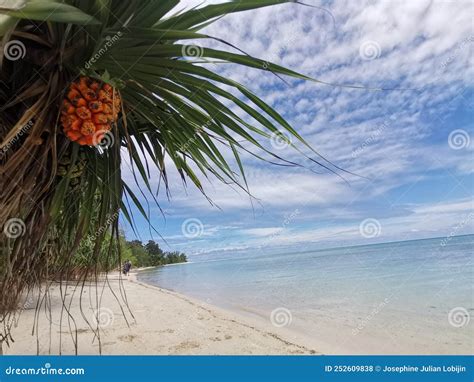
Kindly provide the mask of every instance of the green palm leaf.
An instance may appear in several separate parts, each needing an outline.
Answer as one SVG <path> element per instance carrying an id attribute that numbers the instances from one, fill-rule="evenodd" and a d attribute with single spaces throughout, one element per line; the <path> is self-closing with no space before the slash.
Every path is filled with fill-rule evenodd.
<path id="1" fill-rule="evenodd" d="M 269 149 L 265 141 L 277 134 L 302 155 L 308 151 L 317 154 L 288 122 L 273 108 L 243 85 L 210 69 L 206 63 L 214 60 L 302 80 L 318 81 L 283 67 L 248 55 L 217 37 L 197 32 L 227 14 L 285 3 L 291 1 L 233 1 L 177 12 L 178 0 L 123 1 L 113 0 L 83 0 L 62 2 L 39 0 L 22 2 L 19 6 L 0 8 L 0 31 L 3 52 L 11 42 L 25 48 L 18 60 L 3 56 L 0 81 L 0 141 L 2 173 L 0 219 L 2 228 L 14 217 L 24 223 L 24 234 L 17 237 L 2 237 L 0 264 L 5 271 L 0 276 L 0 284 L 13 292 L 0 298 L 0 313 L 7 318 L 23 291 L 53 277 L 68 279 L 79 264 L 83 268 L 82 277 L 108 270 L 120 263 L 119 214 L 135 229 L 133 210 L 149 220 L 149 197 L 158 205 L 160 195 L 151 185 L 156 173 L 169 196 L 168 161 L 175 167 L 185 184 L 191 183 L 205 194 L 203 179 L 214 178 L 227 184 L 239 187 L 249 193 L 241 153 L 248 153 L 261 160 L 285 166 L 299 166 Z M 63 133 L 59 116 L 59 107 L 69 86 L 80 74 L 109 83 L 120 91 L 123 104 L 120 118 L 113 126 L 110 137 L 114 144 L 102 150 L 70 142 Z M 218 41 L 228 46 L 226 50 L 188 45 L 188 41 Z M 127 183 L 121 173 L 126 161 L 130 167 L 135 185 Z M 319 156 L 320 164 L 325 168 L 338 170 Z M 238 115 L 229 103 L 244 112 L 244 118 Z M 0 341 L 9 339 L 9 325 Z M 84 239 L 92 240 L 93 246 L 84 246 Z M 84 258 L 84 248 L 90 248 L 90 256 Z M 224 146 L 231 155 L 229 160 L 223 151 Z M 194 48 L 198 53 L 196 58 L 190 53 Z M 222 85 L 233 89 L 227 92 Z"/>
<path id="2" fill-rule="evenodd" d="M 26 2 L 19 8 L 0 8 L 1 12 L 18 19 L 24 19 L 76 24 L 78 25 L 97 24 L 101 24 L 98 20 L 75 7 L 63 3 L 59 3 L 55 1 L 34 1 Z"/>

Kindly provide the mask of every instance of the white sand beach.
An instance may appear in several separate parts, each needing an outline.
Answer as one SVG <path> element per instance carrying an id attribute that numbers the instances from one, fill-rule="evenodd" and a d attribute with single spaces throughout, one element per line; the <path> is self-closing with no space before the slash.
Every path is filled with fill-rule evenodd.
<path id="1" fill-rule="evenodd" d="M 262 326 L 246 317 L 242 317 L 173 292 L 137 282 L 132 274 L 123 280 L 123 286 L 132 316 L 122 301 L 122 308 L 107 285 L 103 290 L 99 319 L 100 325 L 101 354 L 108 354 L 242 354 L 318 354 L 317 350 L 302 345 L 289 333 L 285 333 L 282 328 L 272 328 L 270 323 L 266 326 Z M 61 325 L 60 320 L 62 307 L 60 289 L 57 284 L 51 287 L 51 319 L 48 310 L 40 309 L 38 323 L 39 342 L 32 330 L 34 326 L 35 309 L 32 303 L 29 309 L 23 310 L 13 331 L 14 343 L 4 347 L 4 354 L 75 354 L 74 339 L 77 333 L 78 354 L 99 354 L 99 342 L 87 321 L 96 329 L 97 325 L 94 321 L 96 292 L 94 286 L 86 286 L 82 291 L 82 303 L 79 297 L 80 291 L 70 286 L 67 293 L 68 303 L 71 313 L 75 320 L 76 329 L 69 330 L 68 314 L 63 310 Z M 121 300 L 117 277 L 110 276 L 112 289 Z M 84 316 L 79 312 L 81 303 Z M 99 295 L 103 289 L 99 288 Z"/>
<path id="2" fill-rule="evenodd" d="M 471 354 L 472 342 L 468 326 L 456 328 L 449 324 L 442 313 L 437 319 L 433 314 L 417 325 L 412 324 L 421 321 L 408 312 L 399 313 L 381 309 L 374 317 L 369 316 L 361 323 L 362 327 L 354 335 L 354 323 L 348 318 L 354 316 L 345 305 L 339 306 L 336 317 L 328 310 L 313 311 L 311 326 L 294 315 L 290 326 L 282 326 L 272 322 L 270 316 L 245 306 L 236 311 L 224 309 L 186 295 L 137 281 L 136 270 L 120 282 L 117 273 L 109 275 L 109 287 L 102 280 L 97 288 L 95 283 L 88 283 L 82 290 L 73 283 L 51 286 L 47 304 L 43 303 L 41 309 L 36 309 L 37 297 L 27 299 L 12 331 L 14 343 L 3 344 L 4 354 L 76 354 L 75 342 L 77 337 L 77 354 L 106 354 L 129 355 L 139 354 L 160 355 L 245 355 L 354 354 Z M 68 319 L 67 308 L 74 320 Z M 99 326 L 100 344 L 96 333 Z M 61 287 L 65 305 L 61 300 Z M 101 309 L 97 313 L 98 299 Z"/>

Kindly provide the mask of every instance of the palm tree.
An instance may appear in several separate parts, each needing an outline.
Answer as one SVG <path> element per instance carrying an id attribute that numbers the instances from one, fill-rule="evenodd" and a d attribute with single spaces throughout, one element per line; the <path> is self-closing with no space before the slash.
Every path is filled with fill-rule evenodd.
<path id="1" fill-rule="evenodd" d="M 134 180 L 153 196 L 156 192 L 150 185 L 151 174 L 158 172 L 160 181 L 168 192 L 168 162 L 176 168 L 184 182 L 190 182 L 204 193 L 201 178 L 210 176 L 248 191 L 240 155 L 245 152 L 268 162 L 291 165 L 261 142 L 276 135 L 304 155 L 294 142 L 310 150 L 305 141 L 278 112 L 242 85 L 209 69 L 208 62 L 231 63 L 271 72 L 277 76 L 290 76 L 301 79 L 309 78 L 282 67 L 251 56 L 220 39 L 199 32 L 206 26 L 227 14 L 284 3 L 280 0 L 233 1 L 186 10 L 176 10 L 180 0 L 114 0 L 20 1 L 12 0 L 0 3 L 1 70 L 0 85 L 0 155 L 1 171 L 0 226 L 2 230 L 0 266 L 0 312 L 3 328 L 0 332 L 0 341 L 8 341 L 12 314 L 21 295 L 32 288 L 53 278 L 66 280 L 77 274 L 77 263 L 74 259 L 85 238 L 92 242 L 90 257 L 84 261 L 83 278 L 100 273 L 98 263 L 105 242 L 109 253 L 120 253 L 118 220 L 120 215 L 134 228 L 132 205 L 148 220 L 148 215 L 141 196 L 135 194 L 122 177 L 121 166 L 123 155 L 132 163 Z M 194 41 L 218 41 L 229 48 L 224 50 L 203 47 Z M 228 163 L 222 152 L 224 146 L 233 154 L 234 163 Z M 234 107 L 248 115 L 243 118 L 234 111 Z M 110 261 L 117 261 L 117 256 L 110 255 Z"/>

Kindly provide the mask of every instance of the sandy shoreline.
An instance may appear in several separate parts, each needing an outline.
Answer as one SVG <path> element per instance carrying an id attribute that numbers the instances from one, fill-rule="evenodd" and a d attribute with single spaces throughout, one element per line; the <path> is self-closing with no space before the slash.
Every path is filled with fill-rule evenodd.
<path id="1" fill-rule="evenodd" d="M 134 274 L 122 281 L 130 311 L 125 306 L 117 277 L 110 276 L 111 288 L 99 286 L 98 291 L 93 285 L 74 291 L 73 285 L 68 288 L 66 300 L 75 322 L 69 321 L 67 313 L 62 307 L 60 289 L 58 285 L 52 286 L 50 295 L 51 317 L 48 309 L 42 308 L 39 312 L 38 319 L 39 346 L 35 334 L 31 335 L 34 324 L 36 299 L 27 309 L 23 310 L 13 331 L 14 343 L 8 347 L 4 345 L 4 354 L 74 354 L 76 337 L 77 341 L 78 354 L 99 354 L 99 342 L 95 333 L 98 320 L 100 329 L 100 346 L 102 354 L 263 354 L 318 354 L 318 350 L 309 347 L 284 329 L 262 324 L 245 317 L 232 313 L 177 293 L 138 282 Z M 97 314 L 96 301 L 101 295 L 101 309 Z M 113 293 L 122 301 L 120 305 Z"/>

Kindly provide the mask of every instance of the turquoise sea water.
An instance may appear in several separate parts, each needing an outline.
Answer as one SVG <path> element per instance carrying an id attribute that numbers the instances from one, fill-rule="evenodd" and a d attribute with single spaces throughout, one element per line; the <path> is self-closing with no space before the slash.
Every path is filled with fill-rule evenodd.
<path id="1" fill-rule="evenodd" d="M 176 291 L 220 307 L 256 317 L 278 329 L 282 327 L 300 334 L 316 346 L 328 348 L 330 352 L 349 353 L 471 353 L 473 348 L 474 305 L 473 282 L 474 235 L 340 248 L 298 253 L 266 254 L 250 252 L 229 258 L 203 261 L 142 271 L 137 277 L 140 281 Z"/>

